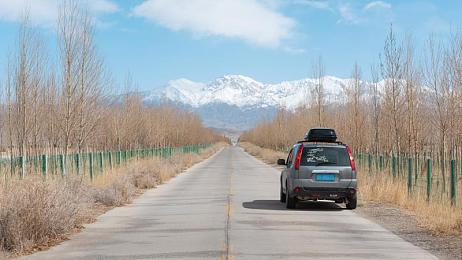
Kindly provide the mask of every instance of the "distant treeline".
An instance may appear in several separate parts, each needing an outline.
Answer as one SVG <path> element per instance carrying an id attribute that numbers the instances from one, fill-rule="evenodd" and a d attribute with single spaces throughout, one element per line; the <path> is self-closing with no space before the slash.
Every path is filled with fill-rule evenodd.
<path id="1" fill-rule="evenodd" d="M 46 50 L 51 46 L 46 46 L 37 29 L 30 25 L 27 15 L 20 27 L 14 49 L 8 56 L 8 62 L 5 75 L 0 83 L 2 94 L 0 116 L 1 150 L 9 156 L 17 156 L 43 154 L 59 154 L 78 151 L 97 150 L 114 150 L 148 148 L 168 146 L 175 146 L 214 142 L 223 139 L 204 127 L 197 115 L 168 105 L 146 106 L 136 92 L 120 95 L 115 94 L 116 87 L 104 65 L 103 59 L 98 54 L 95 41 L 95 19 L 76 1 L 67 0 L 61 2 L 56 28 L 57 42 L 56 49 L 57 56 L 50 56 Z M 134 82 L 128 77 L 124 87 L 127 91 L 133 88 Z"/>
<path id="2" fill-rule="evenodd" d="M 257 127 L 242 134 L 241 140 L 249 141 L 261 146 L 274 149 L 286 148 L 303 137 L 308 128 L 319 126 L 333 127 L 337 130 L 341 140 L 347 143 L 357 151 L 379 154 L 388 154 L 413 156 L 426 154 L 436 156 L 441 160 L 460 159 L 462 143 L 462 34 L 454 33 L 440 41 L 431 35 L 423 44 L 422 53 L 417 53 L 412 36 L 398 37 L 391 27 L 385 39 L 384 47 L 377 64 L 367 69 L 372 79 L 367 85 L 362 79 L 362 69 L 355 63 L 352 70 L 350 84 L 343 90 L 346 94 L 344 102 L 330 103 L 326 99 L 323 80 L 324 68 L 321 58 L 314 63 L 313 74 L 318 83 L 311 89 L 310 97 L 303 106 L 293 112 L 281 110 L 273 120 L 260 123 Z"/>

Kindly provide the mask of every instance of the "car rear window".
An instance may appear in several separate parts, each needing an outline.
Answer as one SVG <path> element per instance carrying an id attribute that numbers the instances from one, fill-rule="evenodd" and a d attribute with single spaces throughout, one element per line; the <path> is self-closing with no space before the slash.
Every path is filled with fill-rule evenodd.
<path id="1" fill-rule="evenodd" d="M 349 159 L 347 151 L 345 147 L 304 147 L 302 152 L 301 161 L 301 166 L 350 166 Z"/>

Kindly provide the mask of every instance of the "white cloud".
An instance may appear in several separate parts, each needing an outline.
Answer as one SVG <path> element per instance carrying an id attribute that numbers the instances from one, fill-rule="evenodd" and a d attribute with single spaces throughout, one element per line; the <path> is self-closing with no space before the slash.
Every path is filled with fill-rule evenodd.
<path id="1" fill-rule="evenodd" d="M 27 13 L 32 23 L 38 25 L 50 25 L 55 23 L 58 13 L 59 0 L 0 0 L 0 20 L 4 20 L 12 22 L 20 21 L 25 13 Z M 119 11 L 119 7 L 114 3 L 108 0 L 90 0 L 86 1 L 82 1 L 83 5 L 87 5 L 90 12 L 97 14 L 102 14 L 113 13 Z"/>
<path id="2" fill-rule="evenodd" d="M 390 9 L 392 7 L 391 4 L 383 1 L 373 1 L 364 6 L 363 10 L 368 10 L 377 8 L 382 9 Z"/>
<path id="3" fill-rule="evenodd" d="M 88 6 L 89 8 L 92 12 L 105 14 L 110 13 L 115 13 L 119 11 L 120 11 L 120 9 L 117 4 L 107 0 L 89 0 L 88 2 Z"/>
<path id="4" fill-rule="evenodd" d="M 260 46 L 276 48 L 281 46 L 283 40 L 291 37 L 296 22 L 292 19 L 287 17 L 273 9 L 269 5 L 257 0 L 222 0 L 218 1 L 214 0 L 147 0 L 133 9 L 133 15 L 142 17 L 175 31 L 185 30 L 200 35 L 210 35 L 241 39 L 247 42 Z"/>
<path id="5" fill-rule="evenodd" d="M 32 22 L 38 24 L 44 24 L 51 23 L 56 18 L 57 14 L 57 3 L 55 0 L 29 1 L 17 0 L 19 1 L 4 0 L 0 0 L 0 19 L 12 22 L 19 21 L 26 12 L 28 13 Z"/>
<path id="6" fill-rule="evenodd" d="M 284 47 L 283 50 L 288 53 L 293 54 L 301 54 L 306 53 L 306 49 L 300 48 Z"/>
<path id="7" fill-rule="evenodd" d="M 325 10 L 331 10 L 331 8 L 329 2 L 325 0 L 291 0 L 290 4 L 291 3 L 294 4 L 305 5 L 309 6 L 313 8 Z"/>
<path id="8" fill-rule="evenodd" d="M 338 10 L 341 17 L 341 19 L 337 22 L 345 22 L 347 23 L 356 24 L 360 23 L 361 20 L 360 19 L 357 15 L 354 9 L 348 4 L 343 4 L 338 7 Z"/>
<path id="9" fill-rule="evenodd" d="M 388 3 L 383 1 L 372 1 L 362 7 L 348 3 L 339 4 L 337 9 L 340 16 L 338 23 L 355 24 L 355 25 L 359 24 L 363 24 L 369 22 L 374 19 L 383 19 L 385 14 L 389 13 L 389 8 L 390 10 L 392 6 Z M 386 11 L 382 9 L 388 10 Z M 375 12 L 372 11 L 375 10 Z"/>

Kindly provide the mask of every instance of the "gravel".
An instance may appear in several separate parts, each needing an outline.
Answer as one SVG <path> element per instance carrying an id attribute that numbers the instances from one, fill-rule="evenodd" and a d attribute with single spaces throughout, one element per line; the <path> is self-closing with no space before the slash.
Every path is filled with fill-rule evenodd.
<path id="1" fill-rule="evenodd" d="M 415 216 L 410 212 L 389 204 L 383 204 L 375 202 L 363 202 L 361 206 L 355 210 L 356 213 L 381 225 L 403 239 L 430 252 L 441 259 L 462 259 L 462 234 L 456 235 L 435 234 L 420 226 Z"/>

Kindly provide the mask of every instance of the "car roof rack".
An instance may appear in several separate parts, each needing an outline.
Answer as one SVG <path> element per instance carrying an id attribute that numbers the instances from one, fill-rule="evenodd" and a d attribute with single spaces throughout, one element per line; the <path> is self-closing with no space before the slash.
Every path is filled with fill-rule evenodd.
<path id="1" fill-rule="evenodd" d="M 306 134 L 304 138 L 306 141 L 313 142 L 329 142 L 333 143 L 337 141 L 337 136 L 335 130 L 330 128 L 322 128 L 318 127 L 316 128 L 311 128 Z"/>
<path id="2" fill-rule="evenodd" d="M 297 144 L 304 143 L 312 143 L 316 144 L 318 143 L 331 144 L 346 145 L 346 144 L 340 141 L 329 142 L 325 141 L 311 141 L 305 140 L 301 140 L 297 142 Z"/>

